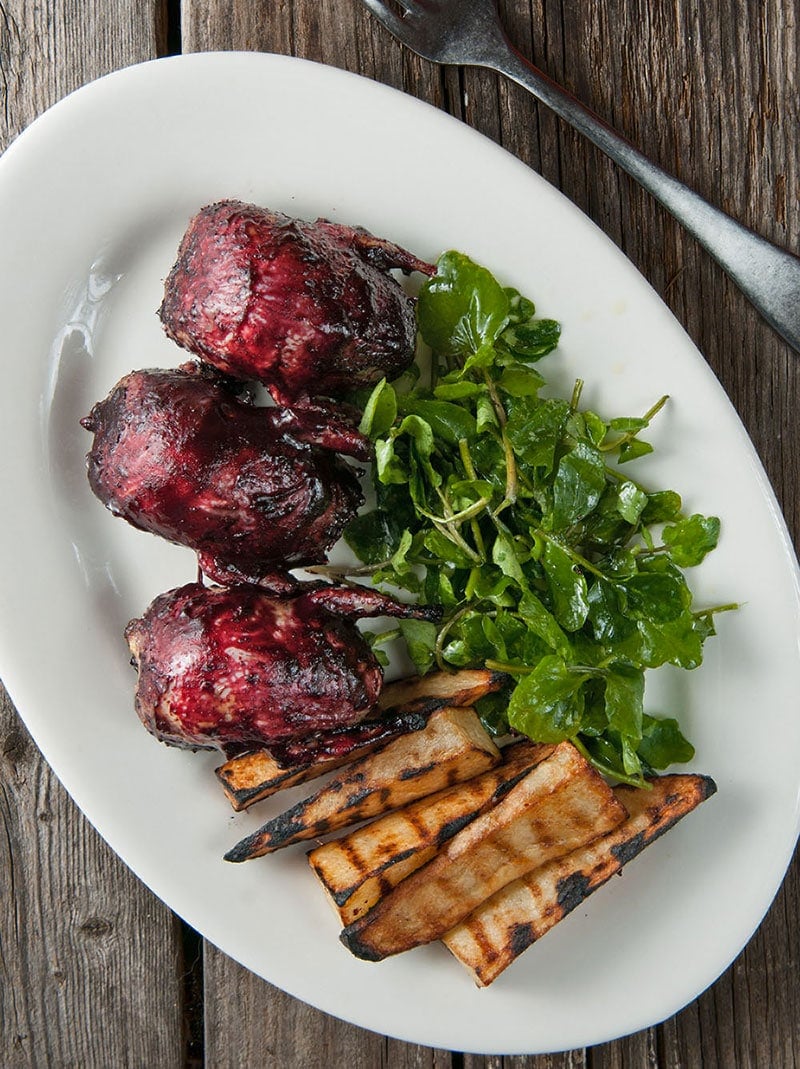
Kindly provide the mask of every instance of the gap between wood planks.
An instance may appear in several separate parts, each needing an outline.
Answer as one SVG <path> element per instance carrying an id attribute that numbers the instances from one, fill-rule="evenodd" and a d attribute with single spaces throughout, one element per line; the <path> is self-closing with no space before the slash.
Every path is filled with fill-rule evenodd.
<path id="1" fill-rule="evenodd" d="M 184 921 L 180 919 L 182 959 L 182 970 L 181 974 L 184 1022 L 184 1069 L 203 1069 L 205 1062 L 205 1047 L 204 978 L 203 959 L 204 953 L 202 936 Z M 165 57 L 182 54 L 181 0 L 165 0 L 162 10 L 161 39 L 160 53 Z"/>
<path id="2" fill-rule="evenodd" d="M 181 5 L 181 0 L 164 0 L 163 14 L 164 26 L 164 54 L 168 56 L 182 54 Z"/>

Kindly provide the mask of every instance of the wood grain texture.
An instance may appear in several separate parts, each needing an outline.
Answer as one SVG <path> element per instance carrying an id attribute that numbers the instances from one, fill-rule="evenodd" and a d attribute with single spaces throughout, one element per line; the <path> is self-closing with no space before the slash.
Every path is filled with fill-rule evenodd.
<path id="1" fill-rule="evenodd" d="M 169 911 L 147 892 L 88 825 L 42 760 L 4 693 L 0 691 L 0 896 L 0 1059 L 3 1068 L 65 1066 L 103 1069 L 108 1066 L 177 1067 L 184 1062 L 181 963 L 178 924 Z M 63 2 L 33 5 L 24 0 L 0 3 L 0 151 L 47 106 L 84 82 L 123 65 L 155 56 L 164 25 L 154 3 Z"/>
<path id="2" fill-rule="evenodd" d="M 182 980 L 178 924 L 166 908 L 147 891 L 94 832 L 42 760 L 3 692 L 0 699 L 0 896 L 0 1063 L 6 1069 L 48 1066 L 102 1067 L 119 1065 L 176 1067 L 183 1064 Z"/>
<path id="3" fill-rule="evenodd" d="M 243 1066 L 257 1066 L 261 1069 L 285 1069 L 289 1066 L 345 1066 L 350 1069 L 451 1069 L 450 1053 L 393 1041 L 337 1020 L 295 1000 L 278 989 L 261 981 L 213 947 L 206 943 L 205 962 L 205 1044 L 206 1064 L 217 1069 L 239 1069 Z"/>
<path id="4" fill-rule="evenodd" d="M 2 94 L 0 113 L 0 148 L 5 148 L 16 135 L 46 108 L 82 84 L 123 66 L 153 58 L 163 50 L 165 39 L 165 5 L 159 0 L 52 0 L 42 3 L 29 3 L 24 0 L 4 0 L 0 5 L 0 90 Z"/>
<path id="5" fill-rule="evenodd" d="M 717 374 L 750 432 L 778 495 L 796 543 L 800 532 L 800 431 L 796 414 L 800 364 L 702 250 L 661 208 L 595 150 L 518 88 L 482 71 L 437 68 L 405 52 L 368 17 L 358 0 L 182 0 L 182 49 L 257 49 L 297 55 L 358 71 L 446 109 L 502 144 L 560 188 L 621 247 L 674 311 Z M 800 249 L 800 27 L 795 0 L 592 0 L 500 0 L 502 17 L 516 46 L 600 113 L 649 155 L 729 213 L 781 244 Z M 183 1063 L 181 942 L 174 919 L 125 871 L 76 812 L 3 701 L 0 725 L 0 807 L 5 835 L 0 841 L 0 875 L 5 910 L 0 921 L 0 1065 L 175 1066 Z M 760 931 L 724 976 L 692 1005 L 663 1025 L 597 1048 L 539 1057 L 459 1056 L 384 1039 L 311 1010 L 259 980 L 207 944 L 205 948 L 205 1063 L 210 1066 L 339 1066 L 435 1069 L 695 1069 L 800 1068 L 800 866 L 796 860 Z M 163 52 L 167 42 L 166 4 L 156 0 L 0 0 L 0 149 L 49 104 L 93 76 Z"/>

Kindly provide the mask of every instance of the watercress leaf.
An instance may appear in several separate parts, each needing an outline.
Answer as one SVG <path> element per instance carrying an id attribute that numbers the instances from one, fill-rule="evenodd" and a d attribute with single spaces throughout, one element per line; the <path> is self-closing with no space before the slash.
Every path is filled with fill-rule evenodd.
<path id="1" fill-rule="evenodd" d="M 409 473 L 407 468 L 396 454 L 394 439 L 378 439 L 375 443 L 375 470 L 378 479 L 381 483 L 399 485 L 407 484 L 409 480 Z"/>
<path id="2" fill-rule="evenodd" d="M 558 530 L 568 527 L 580 520 L 595 508 L 606 485 L 606 471 L 604 461 L 596 448 L 584 442 L 579 443 L 559 461 L 553 486 L 553 505 L 551 518 L 552 528 Z"/>
<path id="3" fill-rule="evenodd" d="M 510 306 L 509 297 L 490 272 L 459 252 L 451 251 L 443 254 L 437 262 L 437 272 L 422 285 L 417 304 L 417 319 L 423 339 L 434 351 L 447 355 L 477 354 L 480 350 L 490 346 L 507 325 Z"/>
<path id="4" fill-rule="evenodd" d="M 635 753 L 642 736 L 643 701 L 644 689 L 644 674 L 642 669 L 616 662 L 608 671 L 606 676 L 605 701 L 609 727 L 620 735 L 623 742 L 622 754 L 625 771 L 629 774 L 638 773 L 641 769 Z"/>
<path id="5" fill-rule="evenodd" d="M 691 670 L 702 664 L 702 634 L 696 627 L 691 614 L 687 612 L 676 619 L 666 622 L 657 622 L 645 619 L 637 620 L 637 633 L 618 645 L 618 651 L 622 654 L 628 654 L 648 668 L 654 668 L 666 663 L 671 663 L 681 668 Z"/>
<path id="6" fill-rule="evenodd" d="M 529 468 L 542 467 L 548 473 L 553 469 L 555 455 L 570 409 L 569 403 L 565 399 L 542 399 L 534 405 L 529 400 L 513 399 L 509 402 L 509 415 L 506 428 L 506 432 L 515 452 Z"/>
<path id="7" fill-rule="evenodd" d="M 536 665 L 543 657 L 552 653 L 552 648 L 531 630 L 527 630 L 515 644 L 513 662 L 525 666 Z"/>
<path id="8" fill-rule="evenodd" d="M 619 735 L 620 746 L 624 773 L 628 776 L 642 776 L 642 764 L 637 752 L 636 747 L 637 743 L 627 735 Z"/>
<path id="9" fill-rule="evenodd" d="M 494 619 L 488 615 L 484 615 L 482 619 L 482 625 L 485 637 L 491 648 L 493 658 L 504 661 L 508 661 L 508 653 L 504 638 Z"/>
<path id="10" fill-rule="evenodd" d="M 411 439 L 411 448 L 409 456 L 408 477 L 409 488 L 414 503 L 424 508 L 427 503 L 426 480 L 434 489 L 441 484 L 442 478 L 440 474 L 432 465 L 431 458 L 435 448 L 435 440 L 432 428 L 428 422 L 415 414 L 405 416 L 397 429 L 393 432 L 397 438 L 406 435 Z M 376 461 L 382 481 L 390 481 L 381 477 L 381 473 L 376 444 Z"/>
<path id="11" fill-rule="evenodd" d="M 631 534 L 630 525 L 621 515 L 619 505 L 618 485 L 608 483 L 595 508 L 582 522 L 584 534 L 583 539 L 586 544 L 595 548 L 599 552 L 609 553 L 619 543 L 628 540 Z"/>
<path id="12" fill-rule="evenodd" d="M 583 413 L 574 407 L 574 401 L 568 415 L 564 430 L 565 437 L 569 440 L 574 440 L 573 444 L 578 441 L 583 440 L 590 444 L 592 444 L 589 438 Z"/>
<path id="13" fill-rule="evenodd" d="M 514 593 L 517 589 L 516 581 L 510 576 L 502 572 L 499 568 L 492 565 L 485 565 L 478 569 L 474 569 L 476 573 L 472 588 L 473 597 L 478 601 L 488 601 L 497 606 L 509 607 L 515 604 L 515 598 Z"/>
<path id="14" fill-rule="evenodd" d="M 694 629 L 700 637 L 702 643 L 707 638 L 717 634 L 714 622 L 714 614 L 711 612 L 693 616 Z"/>
<path id="15" fill-rule="evenodd" d="M 440 383 L 433 390 L 434 396 L 438 399 L 450 401 L 472 398 L 486 392 L 486 386 L 467 379 L 462 379 L 457 381 Z"/>
<path id="16" fill-rule="evenodd" d="M 417 528 L 420 522 L 406 485 L 386 485 L 378 483 L 376 487 L 376 508 L 355 517 L 348 526 L 344 534 L 347 543 L 364 563 L 372 565 L 388 560 L 398 547 L 404 530 Z"/>
<path id="17" fill-rule="evenodd" d="M 508 704 L 508 720 L 511 727 L 536 741 L 555 743 L 574 737 L 580 727 L 583 709 L 580 691 L 587 676 L 570 670 L 563 658 L 553 655 L 542 657 L 531 673 L 523 676 L 512 693 Z"/>
<path id="18" fill-rule="evenodd" d="M 424 604 L 437 604 L 439 601 L 439 593 L 440 583 L 439 578 L 442 567 L 437 567 L 435 563 L 427 563 L 424 567 L 424 574 L 420 583 L 420 601 Z"/>
<path id="19" fill-rule="evenodd" d="M 687 763 L 693 759 L 695 752 L 694 748 L 681 732 L 677 720 L 670 718 L 658 718 L 645 714 L 642 723 L 642 737 L 638 750 L 639 755 L 650 768 L 658 770 L 664 769 L 675 763 Z"/>
<path id="20" fill-rule="evenodd" d="M 542 561 L 553 605 L 553 614 L 562 628 L 569 632 L 574 632 L 581 628 L 586 620 L 589 608 L 587 582 L 581 571 L 567 551 L 554 542 L 548 541 L 543 552 Z"/>
<path id="21" fill-rule="evenodd" d="M 716 517 L 708 517 L 698 514 L 665 527 L 662 537 L 664 544 L 669 547 L 669 555 L 676 565 L 683 568 L 699 565 L 707 554 L 717 546 L 720 532 L 720 520 Z"/>
<path id="22" fill-rule="evenodd" d="M 638 569 L 639 559 L 635 551 L 630 548 L 616 548 L 611 550 L 601 562 L 603 572 L 612 579 L 621 579 L 628 578 L 636 574 Z"/>
<path id="23" fill-rule="evenodd" d="M 384 378 L 375 386 L 366 403 L 359 426 L 360 432 L 374 439 L 386 433 L 392 426 L 397 415 L 397 397 L 393 388 Z"/>
<path id="24" fill-rule="evenodd" d="M 362 636 L 367 642 L 370 647 L 373 654 L 378 663 L 383 667 L 387 667 L 389 663 L 389 659 L 387 653 L 374 641 L 380 637 L 370 632 L 363 631 Z"/>
<path id="25" fill-rule="evenodd" d="M 567 660 L 571 655 L 571 648 L 569 640 L 555 618 L 533 592 L 527 590 L 519 602 L 518 611 L 526 625 L 554 651 Z"/>
<path id="26" fill-rule="evenodd" d="M 523 587 L 527 584 L 519 561 L 517 548 L 512 537 L 501 527 L 497 532 L 492 548 L 492 562 L 499 567 L 502 572 Z"/>
<path id="27" fill-rule="evenodd" d="M 620 514 L 629 524 L 637 525 L 648 500 L 647 494 L 633 483 L 627 480 L 617 487 L 617 508 Z"/>
<path id="28" fill-rule="evenodd" d="M 381 563 L 389 558 L 397 545 L 398 536 L 391 524 L 388 516 L 379 510 L 373 510 L 353 519 L 344 531 L 344 539 L 360 560 L 369 565 Z"/>
<path id="29" fill-rule="evenodd" d="M 410 414 L 404 418 L 395 432 L 396 436 L 407 435 L 414 441 L 419 457 L 429 459 L 435 448 L 435 440 L 433 430 L 429 422 L 415 414 Z"/>
<path id="30" fill-rule="evenodd" d="M 505 459 L 502 444 L 492 435 L 484 435 L 478 437 L 470 446 L 471 456 L 478 473 L 483 479 L 487 480 L 497 489 L 505 493 L 506 472 Z"/>
<path id="31" fill-rule="evenodd" d="M 471 646 L 464 639 L 452 639 L 444 647 L 442 651 L 442 659 L 452 666 L 457 668 L 473 666 L 476 662 L 475 654 Z"/>
<path id="32" fill-rule="evenodd" d="M 548 319 L 539 319 L 510 325 L 501 333 L 501 343 L 519 360 L 525 362 L 538 360 L 556 348 L 560 340 L 561 328 L 558 322 Z"/>
<path id="33" fill-rule="evenodd" d="M 491 498 L 495 488 L 492 483 L 481 479 L 464 479 L 454 478 L 447 483 L 451 501 L 460 508 L 465 508 L 469 505 L 477 502 L 482 499 Z"/>
<path id="34" fill-rule="evenodd" d="M 499 426 L 498 421 L 492 401 L 487 395 L 482 395 L 477 398 L 476 405 L 476 427 L 478 433 L 483 433 L 487 428 L 495 428 Z"/>
<path id="35" fill-rule="evenodd" d="M 533 302 L 527 298 L 521 295 L 519 291 L 511 287 L 505 287 L 504 291 L 509 301 L 509 310 L 508 314 L 509 322 L 513 324 L 524 322 L 531 319 L 535 314 L 535 306 Z"/>
<path id="36" fill-rule="evenodd" d="M 438 529 L 430 529 L 424 537 L 424 546 L 434 557 L 450 563 L 459 568 L 471 568 L 475 562 L 462 548 Z"/>
<path id="37" fill-rule="evenodd" d="M 498 387 L 503 391 L 513 397 L 527 397 L 536 396 L 541 388 L 545 383 L 543 376 L 535 369 L 514 363 L 506 366 L 497 382 Z"/>
<path id="38" fill-rule="evenodd" d="M 435 600 L 440 604 L 446 608 L 453 608 L 462 601 L 462 596 L 455 591 L 453 583 L 453 579 L 444 568 L 439 568 L 438 573 L 437 594 Z"/>
<path id="39" fill-rule="evenodd" d="M 580 730 L 582 736 L 591 736 L 596 737 L 604 735 L 608 728 L 608 719 L 605 700 L 605 680 L 599 677 L 595 678 L 590 677 L 584 685 L 583 691 L 584 697 L 584 712 Z"/>
<path id="40" fill-rule="evenodd" d="M 404 530 L 401 536 L 400 543 L 391 558 L 391 566 L 398 574 L 408 570 L 412 567 L 406 559 L 408 553 L 411 548 L 413 540 L 412 533 L 408 530 Z"/>
<path id="41" fill-rule="evenodd" d="M 682 506 L 681 497 L 675 491 L 667 490 L 654 492 L 649 494 L 647 503 L 641 515 L 641 523 L 649 525 L 669 522 L 679 518 Z"/>
<path id="42" fill-rule="evenodd" d="M 496 357 L 496 351 L 494 345 L 489 342 L 485 342 L 474 352 L 469 355 L 465 360 L 460 374 L 464 375 L 476 368 L 483 370 L 490 368 L 495 363 Z"/>
<path id="43" fill-rule="evenodd" d="M 483 725 L 490 735 L 497 737 L 508 734 L 509 728 L 507 716 L 508 694 L 503 691 L 486 695 L 474 702 L 474 707 Z"/>
<path id="44" fill-rule="evenodd" d="M 592 584 L 588 592 L 588 616 L 596 641 L 607 646 L 615 645 L 632 635 L 636 630 L 636 623 L 623 611 L 617 591 L 611 582 L 598 578 Z"/>
<path id="45" fill-rule="evenodd" d="M 626 433 L 634 434 L 648 425 L 648 421 L 642 418 L 636 417 L 622 417 L 610 419 L 609 426 L 611 430 Z"/>
<path id="46" fill-rule="evenodd" d="M 473 610 L 460 619 L 452 633 L 453 637 L 443 651 L 445 658 L 455 664 L 464 663 L 480 664 L 492 656 L 493 648 L 487 639 L 483 626 L 484 614 Z M 463 653 L 468 655 L 468 661 L 458 662 L 452 658 L 456 653 Z"/>
<path id="47" fill-rule="evenodd" d="M 663 623 L 678 619 L 691 602 L 691 596 L 683 576 L 676 570 L 653 572 L 642 571 L 618 582 L 617 589 L 623 593 L 626 610 L 633 619 Z"/>
<path id="48" fill-rule="evenodd" d="M 616 775 L 622 778 L 627 778 L 624 766 L 619 739 L 611 735 L 606 728 L 605 734 L 597 736 L 587 736 L 581 734 L 581 739 L 591 759 L 597 763 L 602 771 L 606 772 L 612 776 Z"/>
<path id="49" fill-rule="evenodd" d="M 452 446 L 457 446 L 460 439 L 469 439 L 476 434 L 476 420 L 466 407 L 443 400 L 422 399 L 412 395 L 399 400 L 399 409 L 403 415 L 416 414 L 427 424 L 433 436 Z"/>
<path id="50" fill-rule="evenodd" d="M 606 437 L 608 429 L 608 424 L 597 414 L 587 409 L 583 414 L 587 434 L 593 444 L 599 446 Z"/>
<path id="51" fill-rule="evenodd" d="M 435 662 L 435 652 L 437 636 L 437 626 L 430 622 L 410 619 L 400 619 L 399 627 L 407 646 L 409 655 L 420 675 L 426 674 L 433 666 Z"/>
<path id="52" fill-rule="evenodd" d="M 502 610 L 495 611 L 493 618 L 495 625 L 507 648 L 509 656 L 518 643 L 527 633 L 527 625 L 513 613 Z"/>
<path id="53" fill-rule="evenodd" d="M 380 586 L 385 584 L 391 587 L 417 594 L 422 590 L 422 582 L 415 571 L 407 569 L 397 573 L 390 565 L 373 572 L 372 578 L 373 584 Z"/>
<path id="54" fill-rule="evenodd" d="M 618 462 L 623 463 L 640 458 L 653 452 L 653 446 L 649 443 L 637 438 L 624 441 L 620 446 L 618 454 Z"/>

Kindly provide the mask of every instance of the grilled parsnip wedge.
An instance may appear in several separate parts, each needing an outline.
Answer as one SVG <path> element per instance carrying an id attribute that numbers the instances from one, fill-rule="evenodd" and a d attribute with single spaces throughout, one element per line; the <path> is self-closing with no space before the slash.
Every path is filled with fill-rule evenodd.
<path id="1" fill-rule="evenodd" d="M 226 860 L 238 862 L 263 855 L 297 842 L 319 836 L 392 810 L 483 772 L 500 761 L 500 752 L 483 727 L 472 708 L 444 708 L 432 714 L 423 729 L 397 738 L 372 754 L 354 762 L 312 796 L 271 820 L 231 849 L 225 856 Z"/>
<path id="2" fill-rule="evenodd" d="M 362 917 L 345 928 L 339 938 L 358 957 L 375 961 L 440 938 L 495 892 L 532 869 L 569 852 L 616 827 L 627 816 L 624 808 L 604 781 L 571 743 L 563 742 L 512 788 L 502 801 L 458 832 L 432 859 L 401 882 Z"/>
<path id="3" fill-rule="evenodd" d="M 444 706 L 457 707 L 471 706 L 486 694 L 500 690 L 510 679 L 506 674 L 486 669 L 463 669 L 452 672 L 433 672 L 423 676 L 416 676 L 386 684 L 378 699 L 378 709 L 383 713 L 400 709 L 432 712 Z"/>
<path id="4" fill-rule="evenodd" d="M 377 750 L 393 739 L 425 727 L 429 715 L 423 711 L 398 711 L 380 721 L 363 721 L 348 733 L 350 737 L 345 752 L 315 758 L 310 761 L 281 763 L 266 750 L 255 751 L 235 757 L 214 771 L 235 811 L 241 811 L 281 790 L 312 780 Z M 363 735 L 364 740 L 357 745 L 353 745 L 353 735 Z"/>
<path id="5" fill-rule="evenodd" d="M 553 752 L 553 745 L 535 744 L 526 740 L 509 746 L 502 751 L 503 763 L 495 768 L 458 785 L 417 801 L 310 851 L 308 857 L 309 863 L 338 910 L 342 923 L 348 925 L 364 914 L 404 878 L 431 859 L 443 844 L 484 811 L 497 803 L 538 763 Z"/>
<path id="6" fill-rule="evenodd" d="M 502 673 L 486 670 L 464 670 L 454 672 L 437 672 L 421 677 L 413 677 L 389 683 L 382 690 L 377 707 L 382 719 L 396 718 L 394 734 L 398 736 L 408 731 L 421 729 L 430 714 L 438 708 L 469 706 L 486 694 L 499 690 L 507 679 Z M 241 811 L 279 791 L 319 777 L 372 752 L 385 743 L 386 737 L 368 741 L 345 754 L 323 758 L 313 762 L 283 765 L 265 749 L 233 757 L 214 771 L 235 811 Z"/>
<path id="7" fill-rule="evenodd" d="M 565 856 L 550 862 L 500 890 L 442 937 L 442 942 L 472 974 L 478 986 L 487 986 L 527 948 L 607 881 L 643 849 L 716 791 L 714 780 L 702 775 L 677 774 L 662 776 L 652 781 L 650 790 L 621 786 L 615 788 L 614 794 L 630 815 L 611 832 Z"/>

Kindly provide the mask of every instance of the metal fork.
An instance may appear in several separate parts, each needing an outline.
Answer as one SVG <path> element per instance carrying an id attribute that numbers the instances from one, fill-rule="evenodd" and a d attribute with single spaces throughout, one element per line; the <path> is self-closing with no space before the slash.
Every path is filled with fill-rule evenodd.
<path id="1" fill-rule="evenodd" d="M 387 0 L 361 0 L 384 27 L 411 50 L 436 63 L 478 66 L 495 70 L 514 80 L 592 141 L 669 210 L 725 270 L 775 330 L 800 353 L 800 259 L 763 238 L 731 218 L 647 158 L 603 120 L 518 53 L 506 37 L 493 0 L 396 0 L 393 8 Z"/>

